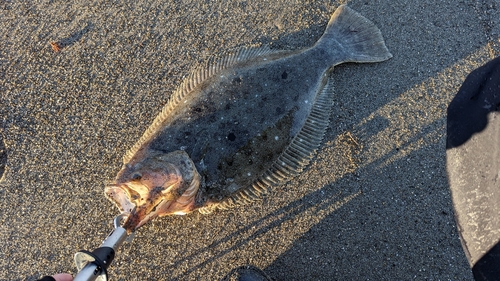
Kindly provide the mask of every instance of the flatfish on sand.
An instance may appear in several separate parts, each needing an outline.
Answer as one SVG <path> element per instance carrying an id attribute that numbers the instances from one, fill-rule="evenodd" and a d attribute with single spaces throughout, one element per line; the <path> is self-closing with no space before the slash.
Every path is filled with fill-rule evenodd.
<path id="1" fill-rule="evenodd" d="M 204 66 L 194 70 L 171 96 L 168 102 L 141 138 L 124 156 L 124 164 L 113 183 L 105 188 L 106 196 L 117 205 L 121 212 L 129 214 L 124 226 L 130 233 L 154 217 L 172 214 L 184 214 L 197 210 L 205 214 L 217 209 L 225 209 L 248 203 L 261 198 L 273 187 L 287 181 L 302 171 L 310 161 L 321 142 L 328 124 L 333 101 L 333 81 L 327 78 L 335 65 L 346 62 L 380 62 L 392 57 L 378 28 L 371 22 L 345 5 L 338 8 L 332 16 L 323 35 L 313 47 L 297 51 L 276 51 L 266 47 L 254 48 L 242 48 L 208 60 Z"/>

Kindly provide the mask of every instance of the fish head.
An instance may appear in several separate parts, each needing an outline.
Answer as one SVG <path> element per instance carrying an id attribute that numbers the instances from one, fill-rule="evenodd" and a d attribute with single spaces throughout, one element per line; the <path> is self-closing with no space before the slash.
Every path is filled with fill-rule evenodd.
<path id="1" fill-rule="evenodd" d="M 174 215 L 183 215 L 196 209 L 195 200 L 200 184 L 200 176 L 194 164 L 186 152 L 178 151 L 167 153 L 156 151 L 147 152 L 141 161 L 136 161 L 126 164 L 118 174 L 114 182 L 105 188 L 105 193 L 108 198 L 115 203 L 122 212 L 129 214 L 123 226 L 129 233 L 143 225 L 157 216 Z"/>

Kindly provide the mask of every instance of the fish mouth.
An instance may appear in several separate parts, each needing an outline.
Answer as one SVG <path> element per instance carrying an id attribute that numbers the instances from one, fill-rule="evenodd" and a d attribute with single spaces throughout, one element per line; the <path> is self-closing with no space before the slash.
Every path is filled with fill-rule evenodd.
<path id="1" fill-rule="evenodd" d="M 106 196 L 117 205 L 121 212 L 128 216 L 123 226 L 129 233 L 134 231 L 152 219 L 168 215 L 183 215 L 196 209 L 195 204 L 195 199 L 199 189 L 200 181 L 200 177 L 194 165 L 189 157 L 184 151 L 165 154 L 145 159 L 140 165 L 137 165 L 132 173 L 128 172 L 124 178 L 117 177 L 114 183 L 106 186 L 105 191 Z"/>
<path id="2" fill-rule="evenodd" d="M 182 182 L 178 181 L 164 186 L 158 186 L 150 188 L 144 185 L 134 184 L 111 185 L 106 188 L 106 195 L 119 206 L 123 213 L 127 214 L 127 218 L 123 226 L 128 232 L 132 232 L 154 218 L 169 215 L 184 215 L 194 210 L 195 196 L 198 190 L 199 184 L 193 183 L 181 194 L 177 193 L 179 189 L 182 189 Z"/>

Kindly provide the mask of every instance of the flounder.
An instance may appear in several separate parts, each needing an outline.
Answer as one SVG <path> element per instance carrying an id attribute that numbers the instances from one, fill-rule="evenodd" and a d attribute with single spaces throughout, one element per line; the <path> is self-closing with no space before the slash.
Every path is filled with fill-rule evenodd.
<path id="1" fill-rule="evenodd" d="M 107 186 L 105 192 L 108 198 L 117 204 L 121 212 L 129 214 L 124 226 L 130 233 L 154 217 L 172 214 L 184 214 L 197 210 L 203 213 L 209 213 L 216 209 L 226 209 L 262 198 L 273 187 L 285 182 L 301 172 L 310 161 L 321 142 L 329 122 L 329 116 L 333 101 L 333 81 L 328 78 L 333 66 L 346 62 L 380 62 L 392 57 L 378 28 L 371 22 L 345 5 L 338 8 L 332 16 L 323 35 L 313 47 L 297 51 L 278 51 L 267 48 L 244 48 L 209 59 L 206 65 L 193 71 L 190 75 L 171 96 L 168 102 L 141 138 L 124 156 L 124 164 L 113 183 Z"/>

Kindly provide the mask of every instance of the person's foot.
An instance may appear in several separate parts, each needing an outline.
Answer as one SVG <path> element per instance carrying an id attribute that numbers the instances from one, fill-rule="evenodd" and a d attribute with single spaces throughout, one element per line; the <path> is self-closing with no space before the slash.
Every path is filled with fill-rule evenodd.
<path id="1" fill-rule="evenodd" d="M 254 266 L 250 265 L 245 265 L 236 268 L 230 271 L 221 281 L 273 281 L 273 279 L 268 276 L 265 272 L 258 268 Z"/>

